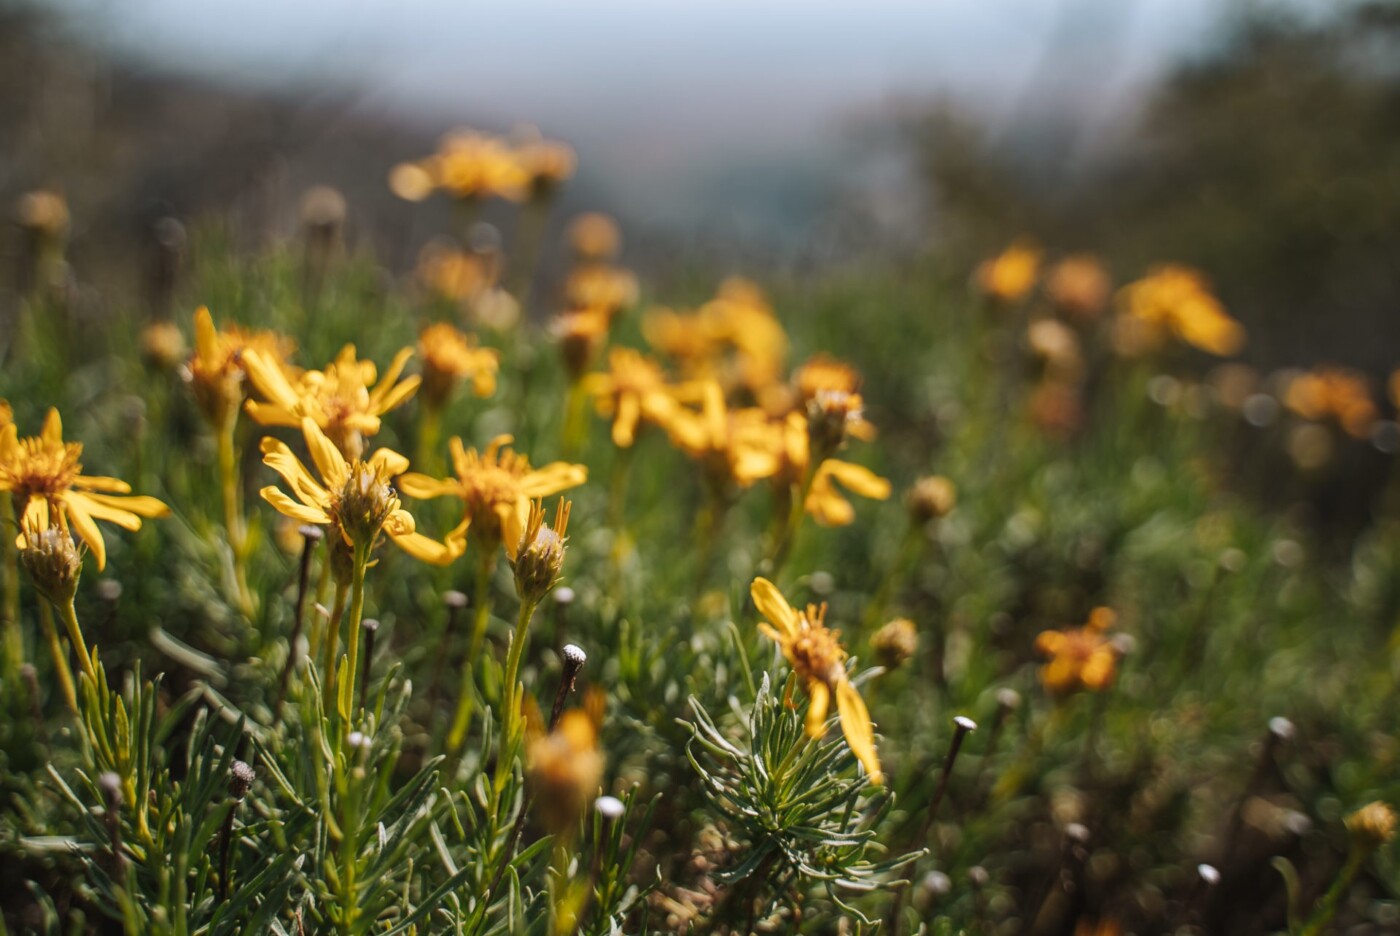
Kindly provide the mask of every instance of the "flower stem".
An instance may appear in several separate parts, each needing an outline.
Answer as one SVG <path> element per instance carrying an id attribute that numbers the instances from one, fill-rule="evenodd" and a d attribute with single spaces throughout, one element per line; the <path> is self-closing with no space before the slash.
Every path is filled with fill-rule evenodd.
<path id="1" fill-rule="evenodd" d="M 250 615 L 253 608 L 252 596 L 247 581 L 246 569 L 247 535 L 245 520 L 242 511 L 237 448 L 235 440 L 237 419 L 227 419 L 227 425 L 221 429 L 217 437 L 220 477 L 226 535 L 232 556 L 235 585 L 240 609 Z"/>
<path id="2" fill-rule="evenodd" d="M 359 663 L 360 637 L 364 598 L 364 582 L 370 549 L 365 545 L 357 543 L 354 548 L 353 571 L 351 590 L 350 615 L 347 632 L 348 650 L 348 663 L 345 682 L 340 686 L 340 710 L 348 728 L 349 722 L 354 710 L 354 692 Z"/>
<path id="3" fill-rule="evenodd" d="M 59 639 L 51 607 L 47 600 L 41 599 L 39 603 L 39 612 L 40 624 L 54 663 L 56 675 L 67 704 L 75 716 L 79 716 L 74 680 L 65 649 Z"/>
<path id="4" fill-rule="evenodd" d="M 522 601 L 516 626 L 512 632 L 505 668 L 503 710 L 501 714 L 501 739 L 496 766 L 495 787 L 498 797 L 502 790 L 516 758 L 522 729 L 521 722 L 521 704 L 523 687 L 518 684 L 519 669 L 525 646 L 528 640 L 528 631 L 537 603 L 532 601 Z"/>
<path id="5" fill-rule="evenodd" d="M 565 415 L 561 443 L 561 453 L 566 460 L 576 456 L 583 443 L 587 425 L 587 395 L 584 390 L 582 380 L 572 380 L 567 391 L 565 406 Z"/>
<path id="6" fill-rule="evenodd" d="M 23 642 L 18 613 L 19 583 L 18 550 L 15 544 L 15 518 L 13 500 L 7 493 L 0 493 L 0 553 L 3 557 L 3 579 L 0 583 L 3 593 L 3 600 L 0 604 L 0 620 L 3 624 L 3 633 L 5 672 L 7 678 L 14 678 L 24 661 Z"/>
<path id="7" fill-rule="evenodd" d="M 792 553 L 805 513 L 805 506 L 819 465 L 808 464 L 799 483 L 793 485 L 794 494 L 788 508 L 788 514 L 784 525 L 775 541 L 771 557 L 771 568 L 770 575 L 777 581 L 781 570 Z"/>
<path id="8" fill-rule="evenodd" d="M 1346 862 L 1328 890 L 1317 904 L 1311 916 L 1300 932 L 1299 936 L 1320 936 L 1327 928 L 1336 912 L 1341 900 L 1350 889 L 1368 855 L 1364 850 L 1353 846 Z"/>
<path id="9" fill-rule="evenodd" d="M 421 407 L 418 431 L 418 457 L 416 463 L 418 470 L 430 473 L 435 473 L 439 464 L 437 454 L 441 432 L 442 412 L 441 407 L 425 404 Z"/>
<path id="10" fill-rule="evenodd" d="M 467 658 L 463 663 L 458 702 L 448 737 L 447 747 L 450 752 L 458 752 L 464 742 L 470 722 L 476 689 L 473 675 L 483 643 L 491 609 L 490 581 L 495 562 L 494 550 L 488 550 L 483 547 L 479 558 L 473 596 L 476 608 L 473 629 Z"/>
<path id="11" fill-rule="evenodd" d="M 322 673 L 324 706 L 329 710 L 335 698 L 334 694 L 336 653 L 338 648 L 339 622 L 345 608 L 349 586 L 337 581 L 334 602 L 330 617 L 326 622 L 322 648 Z"/>
<path id="12" fill-rule="evenodd" d="M 93 683 L 95 688 L 98 684 L 97 674 L 90 654 L 84 640 L 76 615 L 73 599 L 70 597 L 65 603 L 56 606 L 68 632 L 68 636 L 79 659 L 83 672 Z"/>

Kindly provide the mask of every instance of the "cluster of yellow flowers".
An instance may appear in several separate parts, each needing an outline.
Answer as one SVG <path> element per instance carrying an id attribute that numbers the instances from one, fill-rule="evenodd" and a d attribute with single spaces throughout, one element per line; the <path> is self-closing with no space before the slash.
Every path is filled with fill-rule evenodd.
<path id="1" fill-rule="evenodd" d="M 389 178 L 390 188 L 402 199 L 421 202 L 437 190 L 459 200 L 499 198 L 517 202 L 549 195 L 575 172 L 576 158 L 573 149 L 563 143 L 544 139 L 534 127 L 518 128 L 509 139 L 467 128 L 454 130 L 443 137 L 436 152 L 418 161 L 401 163 L 392 169 Z"/>

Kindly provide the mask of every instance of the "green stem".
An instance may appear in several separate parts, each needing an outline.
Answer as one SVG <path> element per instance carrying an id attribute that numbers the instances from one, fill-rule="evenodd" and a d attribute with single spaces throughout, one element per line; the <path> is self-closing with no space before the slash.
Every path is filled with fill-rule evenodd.
<path id="1" fill-rule="evenodd" d="M 247 535 L 242 509 L 237 447 L 235 441 L 237 421 L 235 417 L 226 420 L 227 425 L 218 433 L 218 458 L 226 535 L 232 558 L 237 598 L 241 610 L 250 615 L 253 608 L 252 596 L 247 581 L 246 569 Z"/>
<path id="2" fill-rule="evenodd" d="M 438 469 L 437 453 L 441 434 L 442 416 L 442 408 L 425 403 L 421 408 L 419 421 L 417 470 L 436 475 Z"/>
<path id="3" fill-rule="evenodd" d="M 1350 889 L 1368 855 L 1366 851 L 1353 846 L 1345 864 L 1324 896 L 1320 899 L 1311 916 L 1300 932 L 1299 936 L 1321 936 L 1333 918 L 1342 899 Z"/>
<path id="4" fill-rule="evenodd" d="M 587 397 L 581 378 L 570 382 L 565 403 L 565 415 L 561 443 L 561 454 L 566 460 L 575 457 L 582 446 L 586 434 L 587 420 Z"/>
<path id="5" fill-rule="evenodd" d="M 322 668 L 323 696 L 325 708 L 329 711 L 336 697 L 334 693 L 335 679 L 335 664 L 339 634 L 339 622 L 345 608 L 349 586 L 337 581 L 333 608 L 330 617 L 325 624 L 322 648 Z"/>
<path id="6" fill-rule="evenodd" d="M 340 710 L 347 727 L 354 710 L 354 695 L 359 663 L 360 632 L 363 612 L 364 594 L 364 582 L 370 549 L 365 545 L 356 544 L 354 551 L 350 612 L 347 635 L 348 649 L 348 663 L 345 680 L 340 687 Z"/>
<path id="7" fill-rule="evenodd" d="M 872 600 L 865 616 L 864 623 L 867 630 L 879 626 L 885 615 L 885 611 L 896 587 L 904 579 L 906 571 L 917 558 L 925 540 L 922 528 L 916 523 L 909 523 L 894 561 Z"/>
<path id="8" fill-rule="evenodd" d="M 3 624 L 3 633 L 5 672 L 7 678 L 12 679 L 17 675 L 24 661 L 23 639 L 19 619 L 19 583 L 18 550 L 16 546 L 16 526 L 13 499 L 5 493 L 0 493 L 0 553 L 3 557 L 3 579 L 0 584 L 3 589 L 3 600 L 0 604 L 0 620 Z"/>
<path id="9" fill-rule="evenodd" d="M 74 680 L 67 656 L 67 652 L 60 642 L 52 612 L 52 608 L 46 599 L 40 599 L 39 606 L 40 625 L 51 654 L 59 684 L 68 706 L 75 716 L 79 716 Z"/>
<path id="10" fill-rule="evenodd" d="M 84 640 L 76 615 L 73 599 L 70 597 L 64 604 L 56 606 L 67 630 L 70 641 L 79 658 L 83 672 L 92 682 L 95 688 L 98 684 L 97 674 L 90 654 Z"/>
<path id="11" fill-rule="evenodd" d="M 478 661 L 491 611 L 490 579 L 495 565 L 495 549 L 486 549 L 483 545 L 478 564 L 473 596 L 475 604 L 475 617 L 468 655 L 463 664 L 458 702 L 448 737 L 447 750 L 454 753 L 460 750 L 469 727 L 476 690 L 473 673 Z"/>
<path id="12" fill-rule="evenodd" d="M 809 464 L 805 470 L 799 483 L 793 486 L 795 493 L 788 507 L 788 516 L 780 534 L 775 543 L 771 558 L 771 577 L 777 581 L 781 571 L 792 552 L 805 515 L 805 506 L 819 465 Z"/>
<path id="13" fill-rule="evenodd" d="M 629 484 L 633 447 L 617 450 L 612 469 L 609 490 L 608 525 L 612 535 L 612 548 L 610 552 L 610 576 L 613 585 L 614 597 L 621 603 L 622 568 L 627 546 L 626 515 L 626 498 Z"/>
<path id="14" fill-rule="evenodd" d="M 516 626 L 512 632 L 505 669 L 505 686 L 500 747 L 497 760 L 494 787 L 499 797 L 516 758 L 522 729 L 520 712 L 523 688 L 518 682 L 520 664 L 528 637 L 529 628 L 537 603 L 530 601 L 522 601 Z"/>

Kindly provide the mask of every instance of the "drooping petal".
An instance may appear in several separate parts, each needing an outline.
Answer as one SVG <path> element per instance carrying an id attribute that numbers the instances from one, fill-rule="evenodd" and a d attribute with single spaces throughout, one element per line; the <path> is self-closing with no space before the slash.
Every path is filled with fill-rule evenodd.
<path id="1" fill-rule="evenodd" d="M 612 439 L 615 445 L 621 448 L 630 448 L 635 440 L 635 432 L 640 416 L 640 401 L 636 394 L 627 393 L 620 396 L 617 402 L 617 409 L 612 428 Z"/>
<path id="2" fill-rule="evenodd" d="M 830 481 L 828 476 L 819 473 L 811 485 L 804 506 L 805 510 L 822 526 L 844 526 L 853 523 L 855 518 L 854 508 Z"/>
<path id="3" fill-rule="evenodd" d="M 278 473 L 289 485 L 294 493 L 305 503 L 312 506 L 323 508 L 330 502 L 330 494 L 310 473 L 302 463 L 283 442 L 271 437 L 264 437 L 260 446 L 264 454 L 263 462 Z"/>
<path id="4" fill-rule="evenodd" d="M 280 512 L 285 515 L 305 523 L 324 525 L 331 523 L 331 519 L 326 512 L 317 508 L 297 502 L 288 496 L 278 488 L 270 485 L 260 489 L 260 496 Z"/>
<path id="5" fill-rule="evenodd" d="M 91 495 L 71 491 L 64 495 L 65 502 L 71 505 L 76 502 L 83 511 L 95 519 L 114 523 L 130 531 L 138 530 L 141 526 L 141 518 L 134 513 L 101 502 Z"/>
<path id="6" fill-rule="evenodd" d="M 762 577 L 757 577 L 751 585 L 751 595 L 758 611 L 786 637 L 793 637 L 798 631 L 799 614 L 794 610 L 780 591 L 772 582 Z"/>
<path id="7" fill-rule="evenodd" d="M 428 563 L 438 565 L 448 565 L 461 555 L 464 550 L 465 540 L 455 540 L 450 538 L 445 542 L 439 542 L 420 533 L 414 532 L 403 534 L 387 533 L 397 546 L 413 557 Z"/>
<path id="8" fill-rule="evenodd" d="M 891 485 L 888 480 L 877 475 L 871 470 L 860 465 L 835 459 L 829 459 L 821 464 L 820 472 L 829 475 L 852 493 L 871 499 L 882 500 L 888 499 L 891 493 Z"/>
<path id="9" fill-rule="evenodd" d="M 398 488 L 403 494 L 416 499 L 430 499 L 459 492 L 460 484 L 454 480 L 440 480 L 421 473 L 409 472 L 398 477 L 396 482 Z"/>
<path id="10" fill-rule="evenodd" d="M 388 394 L 414 352 L 411 347 L 404 347 L 394 357 L 378 383 L 370 393 L 371 409 L 376 412 L 384 413 L 398 404 L 382 405 L 388 398 Z"/>
<path id="11" fill-rule="evenodd" d="M 284 371 L 276 362 L 269 359 L 256 349 L 248 348 L 241 353 L 241 363 L 254 389 L 271 403 L 283 411 L 294 412 L 298 407 L 299 395 L 288 379 Z M 255 410 L 251 406 L 248 412 L 261 422 Z"/>
<path id="12" fill-rule="evenodd" d="M 73 531 L 86 543 L 96 558 L 98 571 L 105 570 L 106 555 L 105 544 L 101 532 L 92 517 L 85 509 L 85 505 L 70 494 L 62 496 L 62 502 Z"/>
<path id="13" fill-rule="evenodd" d="M 881 786 L 883 777 L 874 745 L 874 728 L 867 708 L 857 689 L 847 679 L 841 679 L 836 686 L 836 700 L 843 732 L 849 746 L 864 767 L 872 784 Z"/>
<path id="14" fill-rule="evenodd" d="M 159 518 L 169 516 L 172 511 L 169 506 L 157 498 L 145 495 L 115 496 L 94 492 L 83 492 L 82 496 L 88 500 L 111 509 L 147 518 Z M 94 511 L 94 517 L 99 515 Z"/>
<path id="15" fill-rule="evenodd" d="M 292 410 L 281 405 L 261 403 L 254 400 L 248 400 L 245 404 L 245 410 L 254 421 L 263 426 L 275 426 L 296 427 L 300 425 L 300 417 Z"/>
<path id="16" fill-rule="evenodd" d="M 805 730 L 809 737 L 819 738 L 824 734 L 830 699 L 830 690 L 826 683 L 820 680 L 812 680 L 808 686 L 810 701 L 805 721 Z"/>
<path id="17" fill-rule="evenodd" d="M 383 471 L 387 477 L 396 477 L 406 472 L 410 464 L 409 459 L 401 454 L 387 448 L 379 448 L 368 458 L 368 464 L 377 470 Z"/>
<path id="18" fill-rule="evenodd" d="M 422 378 L 417 375 L 413 375 L 391 388 L 376 400 L 372 398 L 371 405 L 375 413 L 386 413 L 400 406 L 413 396 L 421 384 Z"/>

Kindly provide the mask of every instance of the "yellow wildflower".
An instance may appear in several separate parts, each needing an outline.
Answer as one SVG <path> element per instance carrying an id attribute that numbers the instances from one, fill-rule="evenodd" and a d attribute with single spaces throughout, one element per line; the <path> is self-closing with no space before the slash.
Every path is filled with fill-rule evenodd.
<path id="1" fill-rule="evenodd" d="M 576 154 L 570 146 L 561 142 L 545 139 L 536 127 L 523 127 L 517 133 L 518 140 L 513 155 L 526 175 L 531 194 L 536 197 L 546 197 L 574 174 L 577 163 Z"/>
<path id="2" fill-rule="evenodd" d="M 1395 811 L 1384 801 L 1373 801 L 1345 817 L 1345 825 L 1360 849 L 1371 852 L 1394 839 L 1397 825 L 1397 817 Z"/>
<path id="3" fill-rule="evenodd" d="M 786 334 L 762 292 L 754 283 L 741 278 L 730 278 L 722 283 L 715 297 L 693 313 L 684 314 L 665 309 L 654 309 L 643 319 L 643 334 L 652 346 L 678 362 L 684 374 L 693 378 L 716 378 L 726 390 L 741 386 L 759 399 L 780 380 L 787 348 Z"/>
<path id="4" fill-rule="evenodd" d="M 674 420 L 681 407 L 677 399 L 677 389 L 668 385 L 660 366 L 634 349 L 618 347 L 609 352 L 609 371 L 602 373 L 590 374 L 583 378 L 583 389 L 596 398 L 600 413 L 612 416 L 612 437 L 614 444 L 621 448 L 628 448 L 634 443 L 638 424 L 645 423 L 665 428 Z"/>
<path id="5" fill-rule="evenodd" d="M 1205 277 L 1197 271 L 1181 265 L 1163 265 L 1151 270 L 1147 276 L 1126 286 L 1119 292 L 1118 300 L 1122 314 L 1131 327 L 1135 326 L 1147 332 L 1133 342 L 1148 350 L 1160 343 L 1160 334 L 1170 334 L 1195 347 L 1217 356 L 1229 356 L 1238 352 L 1246 341 L 1243 327 L 1228 315 L 1218 298 L 1214 296 Z"/>
<path id="6" fill-rule="evenodd" d="M 186 377 L 192 387 L 197 403 L 216 430 L 226 429 L 235 417 L 245 398 L 246 355 L 251 352 L 259 355 L 266 369 L 279 371 L 285 381 L 295 375 L 285 362 L 295 346 L 290 339 L 274 332 L 247 330 L 235 325 L 217 329 L 206 306 L 199 306 L 194 315 L 195 351 L 187 366 Z"/>
<path id="7" fill-rule="evenodd" d="M 458 382 L 470 379 L 475 396 L 486 397 L 495 392 L 497 371 L 499 367 L 499 353 L 494 349 L 480 347 L 473 336 L 467 335 L 448 323 L 434 323 L 420 331 L 419 351 L 423 359 L 423 378 L 422 391 L 425 404 L 439 408 L 447 401 Z"/>
<path id="8" fill-rule="evenodd" d="M 322 371 L 307 371 L 294 382 L 262 352 L 251 349 L 244 354 L 244 362 L 250 381 L 268 402 L 249 401 L 246 406 L 249 415 L 261 425 L 297 427 L 308 417 L 336 443 L 347 458 L 358 459 L 364 451 L 364 438 L 376 434 L 381 426 L 381 416 L 406 402 L 419 387 L 422 378 L 413 376 L 398 380 L 413 350 L 405 347 L 394 358 L 382 378 L 376 383 L 377 370 L 373 362 L 358 360 L 354 344 L 344 346 L 333 362 Z"/>
<path id="9" fill-rule="evenodd" d="M 425 166 L 437 187 L 460 199 L 495 197 L 518 201 L 524 197 L 531 178 L 511 149 L 503 140 L 471 130 L 457 130 L 444 137 L 436 154 L 428 159 Z"/>
<path id="10" fill-rule="evenodd" d="M 487 262 L 480 257 L 460 250 L 446 243 L 438 241 L 425 245 L 419 253 L 416 274 L 420 281 L 439 297 L 455 302 L 467 302 L 474 299 L 492 285 L 493 273 Z"/>
<path id="11" fill-rule="evenodd" d="M 537 725 L 539 718 L 537 710 L 529 721 L 532 727 L 526 749 L 527 779 L 532 790 L 537 816 L 546 828 L 557 833 L 563 831 L 576 821 L 599 791 L 604 767 L 604 757 L 599 747 L 598 725 L 590 714 L 582 709 L 571 709 L 562 713 L 554 730 L 546 734 Z"/>
<path id="12" fill-rule="evenodd" d="M 82 475 L 82 443 L 63 441 L 61 419 L 57 409 L 50 409 L 40 436 L 20 439 L 5 407 L 7 419 L 0 419 L 0 491 L 11 494 L 22 529 L 36 531 L 54 526 L 74 532 L 94 554 L 99 570 L 106 568 L 105 542 L 95 520 L 108 521 L 133 532 L 141 527 L 141 518 L 167 517 L 171 510 L 160 500 L 147 496 L 114 496 L 131 494 L 128 483 L 112 477 Z"/>
<path id="13" fill-rule="evenodd" d="M 1116 615 L 1110 608 L 1094 608 L 1085 627 L 1060 631 L 1046 630 L 1038 636 L 1035 643 L 1037 652 L 1051 659 L 1041 670 L 1041 680 L 1047 691 L 1055 695 L 1065 695 L 1083 689 L 1097 692 L 1107 688 L 1115 679 L 1118 655 L 1116 648 L 1104 633 L 1116 623 Z"/>
<path id="14" fill-rule="evenodd" d="M 851 524 L 855 518 L 854 506 L 843 496 L 842 487 L 859 496 L 877 500 L 887 500 L 892 491 L 890 482 L 861 465 L 833 458 L 827 456 L 816 467 L 803 508 L 820 524 L 826 526 L 842 526 Z M 781 424 L 782 447 L 779 466 L 775 478 L 778 484 L 799 485 L 806 474 L 811 456 L 810 430 L 807 417 L 799 413 L 790 413 Z"/>
<path id="15" fill-rule="evenodd" d="M 681 407 L 666 427 L 673 443 L 701 464 L 710 483 L 722 486 L 730 482 L 746 488 L 761 479 L 773 476 L 780 466 L 781 434 L 760 408 L 731 410 L 726 406 L 722 390 L 717 382 L 708 380 L 700 383 L 696 391 L 700 404 L 698 413 Z"/>
<path id="16" fill-rule="evenodd" d="M 573 381 L 581 379 L 591 366 L 598 349 L 609 329 L 609 314 L 605 311 L 586 309 L 576 309 L 561 314 L 554 321 L 552 331 L 558 339 L 566 370 Z"/>
<path id="17" fill-rule="evenodd" d="M 1366 377 L 1353 370 L 1337 367 L 1324 367 L 1299 375 L 1289 382 L 1284 397 L 1284 404 L 1293 412 L 1305 419 L 1316 422 L 1332 419 L 1349 435 L 1358 439 L 1366 439 L 1379 415 L 1378 407 L 1372 398 Z"/>
<path id="18" fill-rule="evenodd" d="M 625 269 L 604 264 L 585 264 L 577 267 L 571 271 L 565 284 L 565 300 L 571 308 L 585 308 L 606 312 L 610 317 L 638 302 L 639 288 L 635 275 Z"/>
<path id="19" fill-rule="evenodd" d="M 455 477 L 440 480 L 418 473 L 408 473 L 399 479 L 399 487 L 409 497 L 427 499 L 450 495 L 464 501 L 464 519 L 449 538 L 459 538 L 464 545 L 468 529 L 474 529 L 489 550 L 501 543 L 514 561 L 529 515 L 532 500 L 556 494 L 583 483 L 588 475 L 584 465 L 555 462 L 536 469 L 532 468 L 527 457 L 506 447 L 512 440 L 510 435 L 497 436 L 480 454 L 474 449 L 465 449 L 459 436 L 452 438 L 449 445 Z"/>
<path id="20" fill-rule="evenodd" d="M 576 258 L 583 262 L 605 262 L 613 259 L 620 253 L 622 241 L 621 231 L 616 221 L 607 215 L 596 212 L 590 212 L 578 216 L 569 223 L 566 236 Z"/>
<path id="21" fill-rule="evenodd" d="M 46 190 L 35 190 L 24 194 L 18 201 L 16 207 L 16 219 L 20 226 L 30 232 L 46 238 L 58 239 L 66 236 L 70 223 L 70 215 L 66 199 L 57 192 Z"/>
<path id="22" fill-rule="evenodd" d="M 978 267 L 974 278 L 979 289 L 988 296 L 998 301 L 1010 303 L 1023 299 L 1035 285 L 1039 272 L 1041 257 L 1041 250 L 1029 240 L 1019 239 L 1006 248 L 1001 254 L 984 262 Z"/>
<path id="23" fill-rule="evenodd" d="M 384 447 L 376 451 L 366 460 L 347 460 L 311 417 L 303 417 L 300 425 L 312 460 L 321 476 L 319 482 L 283 441 L 266 436 L 261 443 L 265 463 L 284 479 L 295 499 L 274 485 L 264 487 L 259 494 L 281 513 L 300 522 L 332 527 L 346 546 L 373 549 L 381 532 L 414 557 L 435 564 L 447 564 L 461 554 L 460 545 L 451 540 L 443 544 L 416 532 L 415 520 L 402 506 L 390 482 L 409 467 L 407 458 Z"/>
<path id="24" fill-rule="evenodd" d="M 1083 322 L 1096 320 L 1105 309 L 1112 285 L 1107 271 L 1101 261 L 1092 254 L 1076 254 L 1061 259 L 1046 276 L 1046 290 L 1051 302 L 1069 318 Z"/>
<path id="25" fill-rule="evenodd" d="M 863 765 L 872 784 L 881 785 L 883 778 L 874 745 L 874 728 L 867 708 L 859 693 L 848 679 L 845 663 L 847 655 L 839 640 L 840 633 L 825 626 L 826 605 L 808 605 L 805 612 L 796 612 L 772 582 L 760 576 L 752 583 L 751 594 L 756 608 L 768 622 L 760 624 L 760 630 L 777 644 L 808 692 L 810 701 L 806 719 L 806 731 L 810 737 L 819 738 L 823 735 L 831 697 L 834 693 L 843 734 L 850 748 Z"/>

